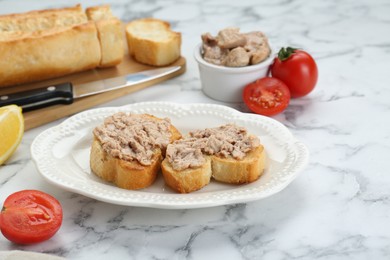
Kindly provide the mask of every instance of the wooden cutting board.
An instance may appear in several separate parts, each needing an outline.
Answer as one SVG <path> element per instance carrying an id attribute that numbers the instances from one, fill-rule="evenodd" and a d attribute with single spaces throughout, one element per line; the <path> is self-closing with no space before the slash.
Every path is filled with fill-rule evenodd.
<path id="1" fill-rule="evenodd" d="M 174 72 L 157 79 L 129 87 L 103 93 L 75 100 L 73 104 L 67 105 L 56 105 L 24 113 L 25 123 L 25 130 L 33 128 L 79 112 L 100 104 L 113 100 L 120 97 L 167 80 L 171 78 L 175 77 L 184 73 L 186 69 L 186 61 L 184 57 L 181 58 L 169 66 L 181 66 L 180 70 Z M 82 72 L 50 80 L 43 81 L 36 83 L 17 86 L 6 88 L 0 88 L 0 96 L 6 94 L 24 91 L 25 90 L 38 88 L 61 82 L 83 83 L 109 78 L 115 77 L 127 74 L 155 68 L 155 67 L 138 63 L 126 54 L 124 59 L 121 64 L 113 68 L 97 69 Z"/>

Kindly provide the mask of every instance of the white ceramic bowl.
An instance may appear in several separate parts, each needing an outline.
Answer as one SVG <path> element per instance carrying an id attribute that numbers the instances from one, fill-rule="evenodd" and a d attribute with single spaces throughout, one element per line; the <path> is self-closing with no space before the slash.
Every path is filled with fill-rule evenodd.
<path id="1" fill-rule="evenodd" d="M 269 69 L 274 57 L 274 54 L 271 47 L 271 54 L 267 59 L 259 64 L 236 68 L 214 65 L 204 60 L 201 54 L 201 48 L 202 44 L 199 44 L 195 49 L 194 56 L 198 64 L 200 76 L 203 92 L 208 96 L 219 101 L 230 102 L 242 102 L 242 98 L 243 88 L 248 84 L 260 78 L 262 78 L 268 75 Z"/>

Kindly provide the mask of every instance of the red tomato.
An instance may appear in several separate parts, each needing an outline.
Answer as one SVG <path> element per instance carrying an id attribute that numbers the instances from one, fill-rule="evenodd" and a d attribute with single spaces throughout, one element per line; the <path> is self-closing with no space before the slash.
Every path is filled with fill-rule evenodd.
<path id="1" fill-rule="evenodd" d="M 290 99 L 290 93 L 288 87 L 281 81 L 275 78 L 267 77 L 258 80 L 245 86 L 243 93 L 243 97 L 244 101 L 250 110 L 258 114 L 269 116 L 277 114 L 285 110 L 289 103 Z"/>
<path id="2" fill-rule="evenodd" d="M 53 197 L 43 192 L 36 190 L 24 190 L 11 194 L 5 201 L 0 216 L 0 227 L 1 231 L 6 238 L 14 243 L 23 244 L 30 244 L 40 242 L 51 238 L 59 229 L 62 223 L 62 208 L 59 202 Z"/>
<path id="3" fill-rule="evenodd" d="M 290 91 L 292 97 L 301 97 L 306 95 L 310 93 L 314 88 L 317 82 L 318 76 L 318 71 L 316 63 L 310 54 L 304 51 L 296 49 L 289 47 L 283 48 L 279 51 L 278 56 L 274 60 L 271 70 L 272 76 L 281 80 L 287 85 Z"/>

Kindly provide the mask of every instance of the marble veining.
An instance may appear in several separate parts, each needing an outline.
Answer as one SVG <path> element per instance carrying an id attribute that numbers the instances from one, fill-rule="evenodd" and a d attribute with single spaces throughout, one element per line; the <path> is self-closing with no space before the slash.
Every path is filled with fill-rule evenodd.
<path id="1" fill-rule="evenodd" d="M 208 32 L 215 33 L 226 26 L 239 26 L 243 31 L 262 30 L 268 35 L 274 49 L 289 45 L 305 49 L 315 57 L 319 70 L 319 81 L 315 90 L 308 96 L 293 100 L 285 112 L 273 117 L 289 128 L 292 133 L 309 147 L 311 157 L 308 165 L 298 178 L 281 192 L 266 199 L 247 203 L 201 209 L 171 210 L 117 206 L 102 202 L 60 189 L 46 182 L 37 171 L 31 159 L 30 146 L 35 137 L 44 130 L 60 123 L 62 119 L 26 132 L 17 151 L 7 163 L 0 167 L 0 204 L 9 194 L 22 189 L 39 189 L 54 195 L 64 207 L 64 222 L 58 233 L 49 241 L 29 246 L 14 245 L 0 235 L 0 250 L 21 250 L 47 253 L 70 259 L 271 259 L 279 260 L 296 259 L 390 259 L 390 159 L 390 82 L 389 78 L 390 58 L 390 4 L 387 0 L 364 1 L 311 1 L 295 0 L 259 1 L 251 0 L 229 1 L 172 0 L 160 1 L 112 0 L 104 2 L 111 4 L 115 14 L 125 21 L 143 17 L 155 17 L 169 21 L 174 29 L 181 32 L 183 37 L 182 54 L 187 58 L 187 72 L 179 77 L 99 106 L 116 106 L 145 101 L 166 101 L 182 103 L 207 103 L 224 104 L 209 98 L 202 93 L 197 65 L 193 57 L 193 50 L 200 40 L 200 33 Z M 0 0 L 0 14 L 22 12 L 36 9 L 69 6 L 80 1 L 24 1 Z M 243 103 L 226 105 L 244 112 L 249 112 Z M 90 0 L 82 2 L 83 6 L 95 5 L 102 1 Z"/>

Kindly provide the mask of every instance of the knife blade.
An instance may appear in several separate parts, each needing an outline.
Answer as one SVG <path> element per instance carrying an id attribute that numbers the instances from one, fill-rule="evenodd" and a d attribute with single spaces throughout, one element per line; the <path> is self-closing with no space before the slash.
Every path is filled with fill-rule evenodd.
<path id="1" fill-rule="evenodd" d="M 73 84 L 70 82 L 59 83 L 36 89 L 15 93 L 3 95 L 0 96 L 0 106 L 15 104 L 22 107 L 24 112 L 57 104 L 72 104 L 75 99 L 97 94 L 122 88 L 128 87 L 156 79 L 172 73 L 179 70 L 181 66 L 173 66 L 171 67 L 167 67 L 148 70 L 112 78 L 105 79 L 79 84 Z"/>

